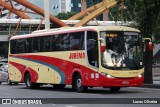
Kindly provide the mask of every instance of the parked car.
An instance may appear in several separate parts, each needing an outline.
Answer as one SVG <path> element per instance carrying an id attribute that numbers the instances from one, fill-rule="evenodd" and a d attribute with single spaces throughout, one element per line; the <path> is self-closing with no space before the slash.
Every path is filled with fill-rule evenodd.
<path id="1" fill-rule="evenodd" d="M 7 82 L 8 78 L 8 65 L 5 63 L 0 63 L 0 84 L 3 82 Z"/>

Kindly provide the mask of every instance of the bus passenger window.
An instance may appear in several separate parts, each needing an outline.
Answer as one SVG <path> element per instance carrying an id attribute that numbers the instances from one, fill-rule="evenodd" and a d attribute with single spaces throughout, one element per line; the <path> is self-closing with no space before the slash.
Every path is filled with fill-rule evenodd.
<path id="1" fill-rule="evenodd" d="M 17 44 L 16 40 L 11 40 L 10 45 L 11 54 L 16 54 L 16 44 Z"/>
<path id="2" fill-rule="evenodd" d="M 79 32 L 75 33 L 70 33 L 69 44 L 70 51 L 71 50 L 83 50 L 84 48 L 84 32 Z"/>
<path id="3" fill-rule="evenodd" d="M 50 52 L 51 50 L 51 38 L 53 37 L 49 36 L 48 37 L 44 37 L 44 38 L 43 51 L 46 52 Z"/>
<path id="4" fill-rule="evenodd" d="M 55 39 L 52 40 L 54 40 L 53 43 L 54 46 L 51 47 L 54 47 L 54 51 L 61 51 L 61 35 L 55 35 Z"/>
<path id="5" fill-rule="evenodd" d="M 60 47 L 62 51 L 68 51 L 69 49 L 68 45 L 69 47 L 69 34 L 62 34 L 61 37 L 61 43 Z"/>
<path id="6" fill-rule="evenodd" d="M 89 64 L 93 66 L 98 68 L 99 67 L 98 56 L 98 39 L 97 32 L 89 31 L 87 33 L 87 52 Z"/>
<path id="7" fill-rule="evenodd" d="M 19 39 L 18 41 L 17 39 L 17 45 L 16 43 L 17 47 L 16 45 L 17 49 L 17 53 L 25 53 L 26 51 L 26 39 Z"/>
<path id="8" fill-rule="evenodd" d="M 27 53 L 32 53 L 32 38 L 27 38 L 26 45 L 26 49 L 27 47 L 26 52 Z"/>
<path id="9" fill-rule="evenodd" d="M 39 48 L 38 43 L 38 39 L 36 38 L 32 38 L 32 52 L 34 53 L 38 52 L 39 49 L 37 48 Z"/>

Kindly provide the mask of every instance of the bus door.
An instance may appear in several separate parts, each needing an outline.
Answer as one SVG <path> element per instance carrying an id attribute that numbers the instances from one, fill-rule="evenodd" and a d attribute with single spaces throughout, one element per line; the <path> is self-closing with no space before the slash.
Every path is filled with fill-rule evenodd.
<path id="1" fill-rule="evenodd" d="M 98 58 L 99 60 L 98 49 L 98 37 L 97 32 L 89 31 L 87 31 L 87 49 L 88 63 L 89 65 L 95 68 L 99 68 L 99 63 Z"/>

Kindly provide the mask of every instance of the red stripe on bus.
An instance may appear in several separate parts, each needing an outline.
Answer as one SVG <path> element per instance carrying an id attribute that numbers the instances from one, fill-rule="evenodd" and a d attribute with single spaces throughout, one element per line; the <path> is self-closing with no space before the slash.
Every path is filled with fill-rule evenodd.
<path id="1" fill-rule="evenodd" d="M 31 78 L 33 79 L 30 81 L 35 82 L 37 82 L 38 78 L 38 73 L 34 70 L 31 68 L 30 67 L 26 68 L 26 66 L 21 64 L 9 61 L 9 63 L 15 67 L 20 71 L 21 75 L 22 78 L 21 78 L 20 82 L 24 82 L 24 74 L 26 70 L 29 72 L 33 72 L 29 74 L 31 75 L 31 76 L 35 78 Z"/>

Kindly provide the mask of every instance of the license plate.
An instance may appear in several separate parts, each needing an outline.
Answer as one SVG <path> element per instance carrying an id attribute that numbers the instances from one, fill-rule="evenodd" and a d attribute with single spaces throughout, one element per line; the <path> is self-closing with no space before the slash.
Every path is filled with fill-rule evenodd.
<path id="1" fill-rule="evenodd" d="M 122 84 L 124 85 L 129 84 L 129 81 L 123 81 Z"/>

